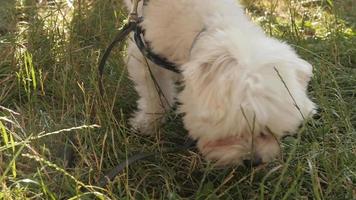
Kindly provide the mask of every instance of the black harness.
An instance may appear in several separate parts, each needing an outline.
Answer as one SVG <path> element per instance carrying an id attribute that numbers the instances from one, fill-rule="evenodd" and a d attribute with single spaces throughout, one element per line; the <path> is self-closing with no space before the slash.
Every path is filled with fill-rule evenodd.
<path id="1" fill-rule="evenodd" d="M 137 46 L 143 55 L 147 58 L 152 62 L 157 65 L 163 68 L 171 71 L 176 73 L 180 73 L 180 71 L 175 63 L 171 62 L 167 59 L 159 55 L 154 53 L 150 47 L 144 40 L 144 31 L 140 25 L 138 24 L 134 32 L 134 39 Z"/>
<path id="2" fill-rule="evenodd" d="M 110 44 L 105 51 L 99 63 L 99 68 L 98 66 L 99 74 L 99 89 L 102 96 L 104 93 L 104 89 L 102 79 L 105 64 L 112 50 L 116 44 L 125 40 L 128 35 L 132 32 L 134 32 L 134 39 L 136 44 L 138 48 L 145 57 L 153 63 L 163 68 L 171 71 L 177 73 L 182 72 L 178 68 L 176 64 L 161 56 L 153 52 L 148 43 L 144 41 L 144 31 L 140 25 L 144 18 L 140 18 L 136 20 L 131 20 L 122 27 L 117 35 L 116 35 L 114 40 Z"/>

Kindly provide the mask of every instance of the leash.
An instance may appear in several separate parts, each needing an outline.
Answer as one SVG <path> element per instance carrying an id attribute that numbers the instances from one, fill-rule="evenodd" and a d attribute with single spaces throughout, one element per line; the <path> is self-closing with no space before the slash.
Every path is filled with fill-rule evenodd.
<path id="1" fill-rule="evenodd" d="M 98 67 L 99 75 L 99 90 L 102 97 L 104 94 L 104 93 L 103 78 L 102 80 L 105 65 L 108 58 L 112 50 L 118 42 L 122 42 L 127 36 L 129 34 L 134 30 L 137 25 L 137 23 L 135 22 L 129 22 L 125 24 L 116 36 L 115 38 L 110 44 L 105 51 L 101 59 Z"/>
<path id="2" fill-rule="evenodd" d="M 98 69 L 99 77 L 99 89 L 101 96 L 104 96 L 105 92 L 103 83 L 103 79 L 102 79 L 106 62 L 116 44 L 125 40 L 130 33 L 134 31 L 134 39 L 137 46 L 144 57 L 145 57 L 153 63 L 163 68 L 171 71 L 176 73 L 180 73 L 180 71 L 177 67 L 177 65 L 160 56 L 152 51 L 147 42 L 144 41 L 144 31 L 139 24 L 143 21 L 143 18 L 138 17 L 137 9 L 138 7 L 138 3 L 142 0 L 133 0 L 133 5 L 131 10 L 127 21 L 117 34 L 114 39 L 107 48 L 104 53 L 99 63 Z M 154 152 L 144 153 L 140 152 L 135 154 L 131 157 L 127 158 L 124 162 L 118 165 L 107 174 L 100 179 L 98 183 L 100 187 L 104 187 L 111 181 L 128 166 L 136 162 L 153 157 L 157 157 L 158 155 L 182 151 L 193 149 L 196 145 L 196 141 L 190 140 L 184 145 L 175 147 L 171 149 L 166 149 L 160 152 Z"/>
<path id="3" fill-rule="evenodd" d="M 142 153 L 138 153 L 133 156 L 128 158 L 123 162 L 118 165 L 108 173 L 103 176 L 99 181 L 98 184 L 100 187 L 104 187 L 126 168 L 127 167 L 132 164 L 138 161 L 146 159 L 153 157 L 156 157 L 162 154 L 174 153 L 177 152 L 181 151 L 192 150 L 196 145 L 196 141 L 188 139 L 188 143 L 187 141 L 185 145 L 180 146 L 170 149 L 166 149 L 160 152 Z"/>

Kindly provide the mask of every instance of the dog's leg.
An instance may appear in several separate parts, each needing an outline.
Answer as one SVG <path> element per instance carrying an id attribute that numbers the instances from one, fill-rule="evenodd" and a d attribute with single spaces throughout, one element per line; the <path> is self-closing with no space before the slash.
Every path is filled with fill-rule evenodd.
<path id="1" fill-rule="evenodd" d="M 137 48 L 134 43 L 130 42 L 128 52 L 128 69 L 130 77 L 135 82 L 135 88 L 139 96 L 138 105 L 138 109 L 130 120 L 130 123 L 133 128 L 144 134 L 150 134 L 155 131 L 164 119 L 165 112 L 168 111 L 174 102 L 175 96 L 175 91 L 174 80 L 175 74 L 167 70 L 161 68 L 149 62 L 145 59 Z"/>

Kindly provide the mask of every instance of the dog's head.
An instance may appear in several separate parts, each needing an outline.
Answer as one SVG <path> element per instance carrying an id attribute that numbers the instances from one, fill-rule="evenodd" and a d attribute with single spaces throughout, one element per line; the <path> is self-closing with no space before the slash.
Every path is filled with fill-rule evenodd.
<path id="1" fill-rule="evenodd" d="M 179 98 L 182 103 L 181 110 L 185 115 L 183 120 L 186 127 L 193 138 L 198 140 L 198 147 L 202 154 L 209 160 L 215 161 L 218 165 L 239 164 L 246 160 L 250 160 L 254 164 L 258 164 L 272 160 L 280 153 L 279 141 L 283 136 L 296 133 L 302 122 L 314 112 L 315 105 L 307 96 L 307 86 L 312 74 L 312 68 L 310 64 L 298 57 L 296 53 L 287 45 L 279 41 L 258 35 L 254 36 L 239 35 L 238 31 L 225 32 L 217 31 L 211 34 L 203 35 L 195 45 L 189 62 L 182 66 L 184 79 L 185 87 Z"/>

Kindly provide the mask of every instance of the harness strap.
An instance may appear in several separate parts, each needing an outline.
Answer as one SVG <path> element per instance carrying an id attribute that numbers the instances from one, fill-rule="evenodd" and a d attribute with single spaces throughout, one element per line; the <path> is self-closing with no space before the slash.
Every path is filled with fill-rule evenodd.
<path id="1" fill-rule="evenodd" d="M 135 42 L 138 48 L 145 57 L 155 64 L 163 68 L 171 71 L 176 73 L 180 73 L 181 71 L 178 69 L 176 64 L 163 57 L 162 57 L 159 55 L 154 53 L 147 43 L 144 41 L 143 36 L 144 32 L 141 27 L 142 26 L 136 26 L 134 37 Z"/>
<path id="2" fill-rule="evenodd" d="M 156 54 L 152 51 L 148 44 L 144 41 L 143 36 L 143 31 L 139 24 L 143 20 L 143 19 L 130 21 L 126 24 L 123 27 L 116 36 L 115 38 L 107 48 L 104 53 L 100 61 L 98 69 L 99 71 L 99 90 L 101 95 L 104 96 L 104 88 L 102 79 L 104 70 L 105 64 L 112 50 L 117 43 L 121 42 L 134 30 L 134 39 L 136 44 L 138 48 L 145 57 L 155 64 L 163 68 L 171 71 L 177 73 L 182 72 L 178 69 L 177 65 L 171 62 L 167 59 Z"/>

